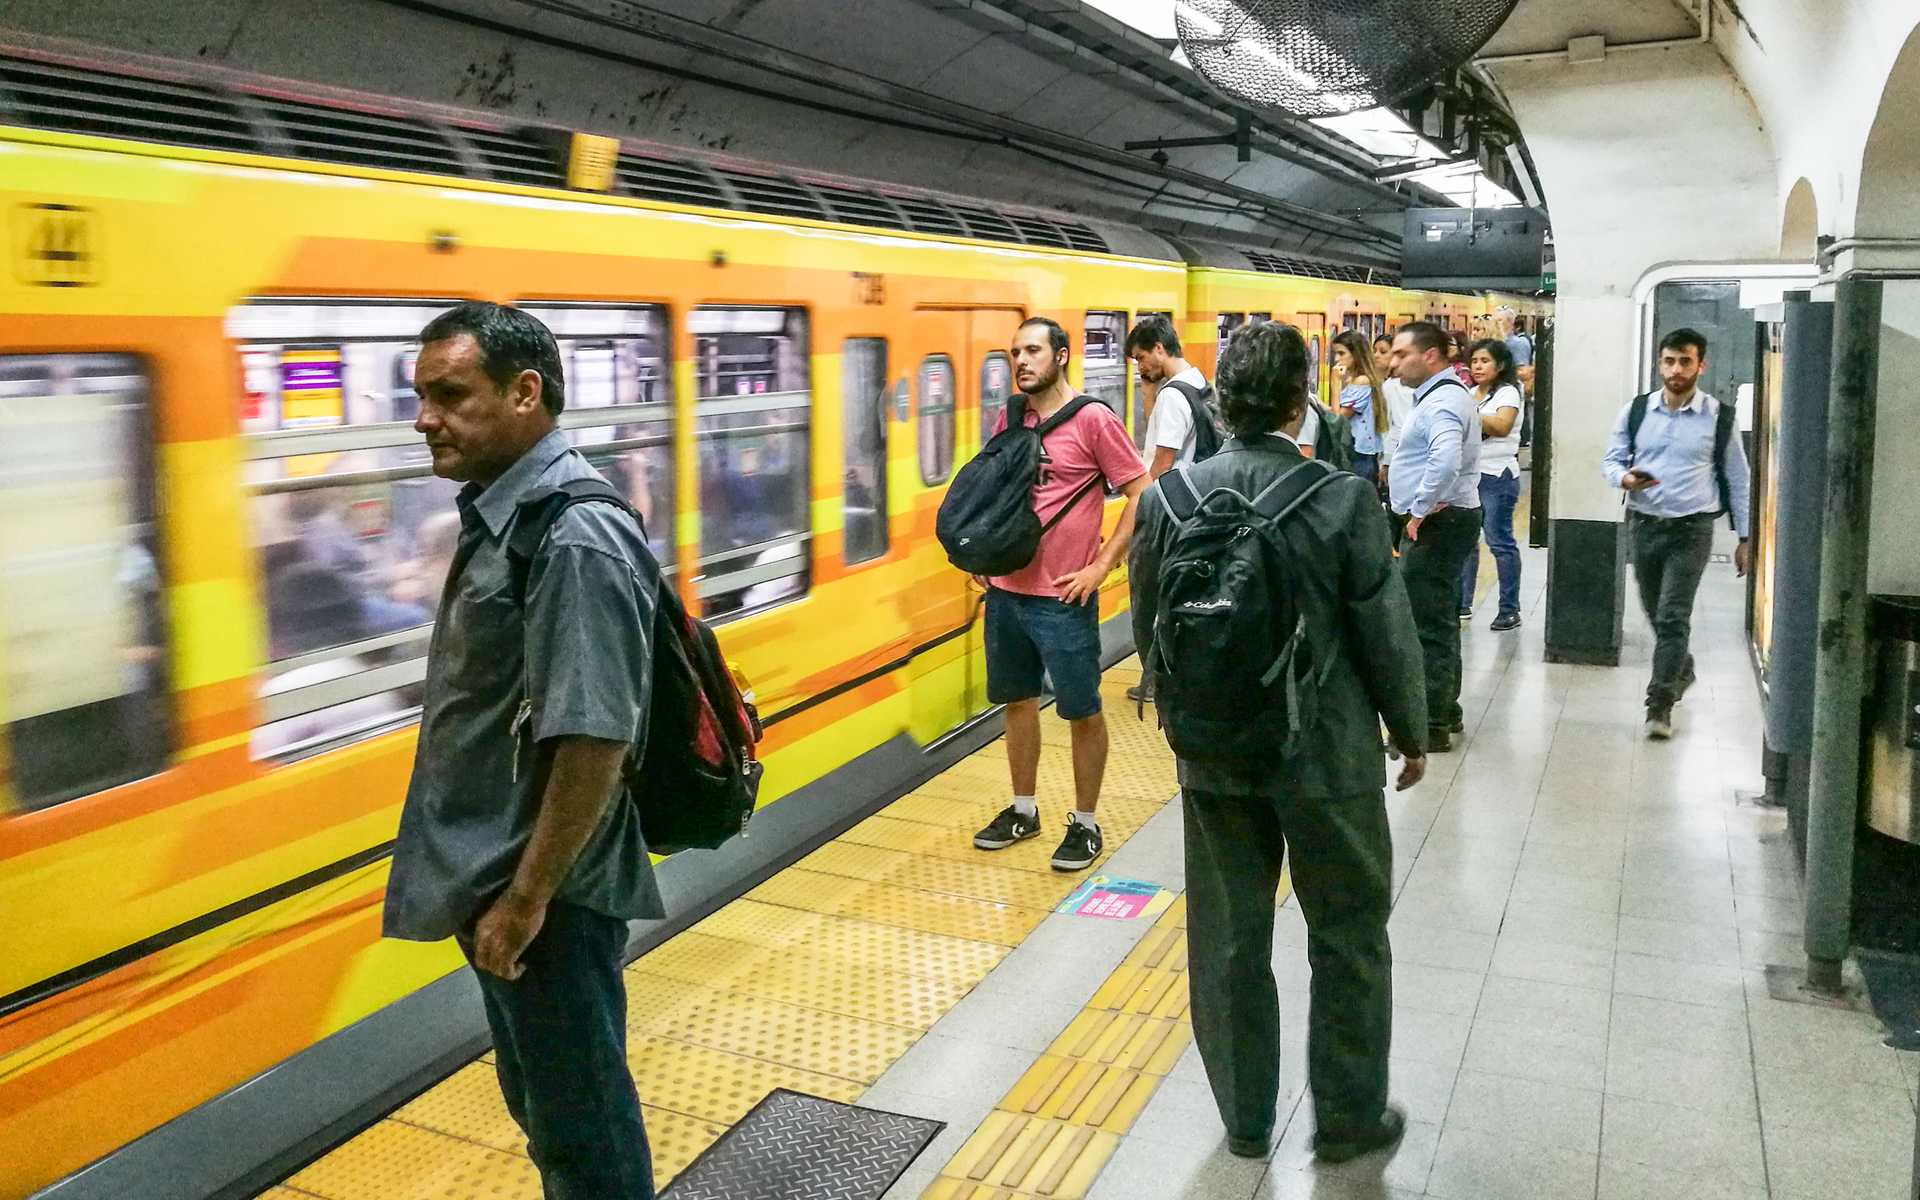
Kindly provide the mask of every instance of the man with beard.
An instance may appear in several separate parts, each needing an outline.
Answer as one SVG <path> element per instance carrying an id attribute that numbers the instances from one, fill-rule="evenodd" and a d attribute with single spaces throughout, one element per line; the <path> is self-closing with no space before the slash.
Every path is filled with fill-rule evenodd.
<path id="1" fill-rule="evenodd" d="M 1043 438 L 1040 476 L 1032 490 L 1033 506 L 1045 529 L 1034 561 L 1015 573 L 986 580 L 985 645 L 989 702 L 1003 705 L 1013 800 L 973 841 L 978 849 L 999 851 L 1041 832 L 1036 799 L 1040 744 L 1039 704 L 1044 674 L 1051 682 L 1057 714 L 1070 724 L 1076 805 L 1051 865 L 1061 871 L 1082 870 L 1093 863 L 1105 845 L 1095 815 L 1109 749 L 1100 693 L 1099 587 L 1126 555 L 1139 495 L 1148 481 L 1143 464 L 1118 416 L 1101 403 L 1085 403 Z M 1016 383 L 1025 395 L 1024 421 L 1037 426 L 1077 398 L 1064 373 L 1070 355 L 1068 333 L 1053 320 L 1036 316 L 1018 327 L 1010 351 Z M 1101 544 L 1102 482 L 1121 491 L 1126 501 L 1112 537 Z M 1006 426 L 1003 412 L 996 433 Z"/>

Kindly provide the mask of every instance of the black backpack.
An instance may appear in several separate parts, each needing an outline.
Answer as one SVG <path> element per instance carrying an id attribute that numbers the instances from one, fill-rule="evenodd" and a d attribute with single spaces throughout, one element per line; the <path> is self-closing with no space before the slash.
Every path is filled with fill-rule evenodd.
<path id="1" fill-rule="evenodd" d="M 1190 384 L 1170 379 L 1162 386 L 1170 387 L 1185 397 L 1192 411 L 1195 442 L 1194 462 L 1203 461 L 1217 453 L 1227 437 L 1227 431 L 1218 410 L 1215 390 L 1211 385 L 1197 390 Z"/>
<path id="2" fill-rule="evenodd" d="M 1721 506 L 1719 512 L 1727 515 L 1730 523 L 1738 529 L 1732 513 L 1731 490 L 1725 467 L 1725 455 L 1733 434 L 1737 414 L 1735 406 L 1716 400 L 1717 407 L 1713 449 L 1713 465 Z M 1627 456 L 1629 469 L 1633 466 L 1637 453 L 1637 436 L 1646 416 L 1651 398 L 1660 393 L 1656 391 L 1635 396 L 1630 405 L 1627 426 Z"/>
<path id="3" fill-rule="evenodd" d="M 1027 567 L 1038 554 L 1042 535 L 1077 505 L 1085 495 L 1103 482 L 1098 471 L 1043 525 L 1034 509 L 1032 490 L 1039 480 L 1043 461 L 1043 439 L 1095 399 L 1091 395 L 1080 394 L 1032 429 L 1024 424 L 1027 396 L 1015 393 L 1006 404 L 1006 426 L 986 443 L 977 455 L 957 471 L 937 512 L 935 533 L 954 567 L 978 576 L 1006 576 Z"/>
<path id="4" fill-rule="evenodd" d="M 1308 402 L 1318 414 L 1319 424 L 1313 449 L 1315 459 L 1344 472 L 1352 472 L 1355 452 L 1352 430 L 1349 422 L 1317 400 L 1309 397 Z"/>
<path id="5" fill-rule="evenodd" d="M 623 796 L 636 810 L 648 849 L 661 855 L 692 848 L 713 849 L 745 830 L 755 808 L 763 768 L 753 749 L 763 734 L 755 707 L 743 697 L 728 669 L 712 630 L 686 610 L 674 589 L 663 581 L 658 588 L 653 633 L 653 673 L 647 742 L 638 761 L 628 761 Z M 581 503 L 611 503 L 642 520 L 620 493 L 603 479 L 591 477 L 534 492 L 521 501 L 507 548 L 518 598 L 522 599 L 533 556 L 566 509 Z M 660 574 L 650 555 L 647 564 L 657 581 Z"/>
<path id="6" fill-rule="evenodd" d="M 1253 770 L 1271 771 L 1275 755 L 1294 751 L 1332 659 L 1309 630 L 1299 597 L 1326 556 L 1318 538 L 1302 523 L 1287 520 L 1316 490 L 1340 475 L 1331 464 L 1303 458 L 1251 499 L 1225 486 L 1199 497 L 1184 467 L 1169 471 L 1158 482 L 1165 503 L 1179 525 L 1160 570 L 1149 670 L 1168 741 L 1179 758 Z"/>

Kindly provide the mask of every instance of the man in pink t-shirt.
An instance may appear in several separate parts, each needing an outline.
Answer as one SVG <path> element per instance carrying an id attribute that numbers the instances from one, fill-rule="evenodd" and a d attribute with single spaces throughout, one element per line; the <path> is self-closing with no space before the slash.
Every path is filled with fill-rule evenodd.
<path id="1" fill-rule="evenodd" d="M 985 635 L 988 701 L 1004 705 L 1013 802 L 973 839 L 977 849 L 1000 850 L 1040 833 L 1036 796 L 1040 744 L 1039 703 L 1044 675 L 1051 683 L 1058 715 L 1070 722 L 1076 801 L 1063 841 L 1050 862 L 1056 870 L 1082 870 L 1096 859 L 1105 845 L 1095 815 L 1109 746 L 1100 695 L 1098 594 L 1101 583 L 1125 557 L 1146 470 L 1119 417 L 1104 404 L 1087 403 L 1043 440 L 1041 475 L 1032 492 L 1033 507 L 1043 524 L 1067 510 L 1043 536 L 1035 561 L 1016 573 L 987 580 Z M 1011 348 L 1015 380 L 1026 396 L 1026 424 L 1033 427 L 1071 401 L 1076 395 L 1064 376 L 1070 352 L 1066 330 L 1048 318 L 1032 318 L 1017 329 Z M 1102 545 L 1099 534 L 1105 505 L 1098 479 L 1120 490 L 1127 500 L 1112 538 Z"/>

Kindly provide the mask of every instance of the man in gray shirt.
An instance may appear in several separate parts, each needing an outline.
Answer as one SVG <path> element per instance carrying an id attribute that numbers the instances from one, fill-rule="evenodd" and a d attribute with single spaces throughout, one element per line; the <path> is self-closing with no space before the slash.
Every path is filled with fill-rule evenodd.
<path id="1" fill-rule="evenodd" d="M 1395 514 L 1404 519 L 1403 576 L 1424 652 L 1429 752 L 1450 751 L 1452 733 L 1462 732 L 1459 581 L 1467 556 L 1475 551 L 1480 527 L 1479 464 L 1481 426 L 1476 402 L 1450 370 L 1447 357 L 1448 334 L 1433 323 L 1413 322 L 1396 332 L 1390 370 L 1412 391 L 1415 405 L 1396 447 L 1389 471 L 1390 503 Z"/>
<path id="2" fill-rule="evenodd" d="M 414 381 L 435 474 L 467 483 L 458 499 L 462 529 L 432 638 L 417 756 L 394 851 L 384 916 L 385 935 L 424 942 L 456 937 L 479 981 L 506 1105 L 524 1131 L 549 1199 L 652 1200 L 652 1168 L 637 1094 L 626 1064 L 624 967 L 628 919 L 664 916 L 638 817 L 621 790 L 624 764 L 644 747 L 650 698 L 652 633 L 659 575 L 635 519 L 604 502 L 575 504 L 564 511 L 528 562 L 515 561 L 508 548 L 522 502 L 545 489 L 595 474 L 556 427 L 565 391 L 557 346 L 544 324 L 517 309 L 469 302 L 439 316 L 423 332 Z"/>

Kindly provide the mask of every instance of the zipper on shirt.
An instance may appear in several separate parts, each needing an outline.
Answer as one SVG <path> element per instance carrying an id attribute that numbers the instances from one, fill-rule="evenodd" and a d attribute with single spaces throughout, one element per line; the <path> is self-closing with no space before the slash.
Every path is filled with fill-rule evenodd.
<path id="1" fill-rule="evenodd" d="M 519 760 L 521 756 L 521 734 L 532 713 L 532 705 L 529 698 L 523 698 L 510 725 L 509 736 L 513 740 L 512 765 L 512 781 L 517 783 Z"/>

